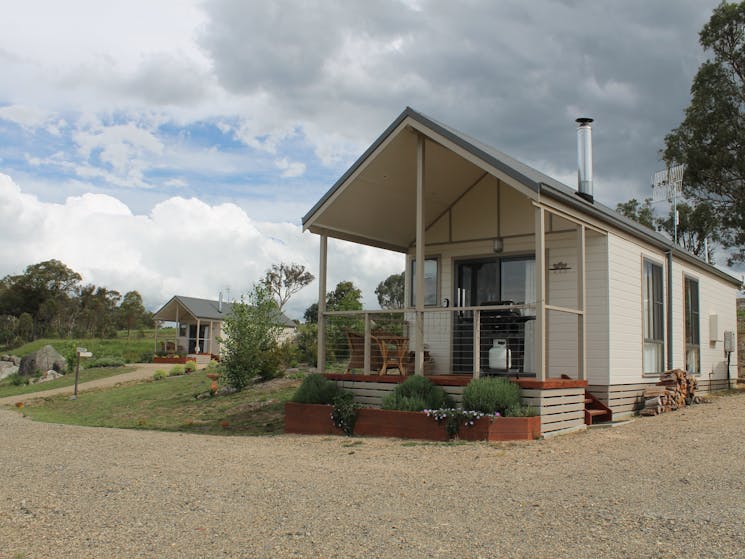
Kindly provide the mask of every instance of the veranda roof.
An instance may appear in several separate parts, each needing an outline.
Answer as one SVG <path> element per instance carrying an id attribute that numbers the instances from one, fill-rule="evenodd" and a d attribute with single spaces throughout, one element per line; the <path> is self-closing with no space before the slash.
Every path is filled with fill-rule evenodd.
<path id="1" fill-rule="evenodd" d="M 529 198 L 540 201 L 543 196 L 554 199 L 646 241 L 664 250 L 671 250 L 675 256 L 707 269 L 729 282 L 740 285 L 740 281 L 675 245 L 663 235 L 624 217 L 597 201 L 589 201 L 577 195 L 575 190 L 523 163 L 450 127 L 407 107 L 303 218 L 303 228 L 314 233 L 376 247 L 406 253 L 416 244 L 416 192 L 418 135 L 424 137 L 424 200 L 425 229 L 431 226 L 462 196 L 488 172 Z"/>

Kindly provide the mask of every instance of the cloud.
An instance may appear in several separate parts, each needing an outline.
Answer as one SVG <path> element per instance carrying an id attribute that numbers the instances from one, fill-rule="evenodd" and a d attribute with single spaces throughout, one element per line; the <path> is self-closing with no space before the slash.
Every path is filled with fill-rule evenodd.
<path id="1" fill-rule="evenodd" d="M 326 166 L 353 160 L 407 104 L 523 160 L 546 160 L 563 175 L 570 174 L 575 164 L 573 119 L 581 114 L 596 117 L 596 167 L 607 181 L 613 204 L 630 193 L 613 189 L 632 176 L 636 185 L 630 194 L 642 196 L 648 185 L 647 177 L 658 165 L 658 154 L 664 135 L 681 120 L 692 76 L 701 55 L 696 36 L 717 1 L 650 4 L 640 0 L 620 4 L 608 2 L 587 3 L 544 1 L 534 3 L 473 1 L 468 4 L 388 1 L 361 5 L 338 2 L 269 3 L 220 0 L 204 7 L 207 20 L 198 39 L 213 63 L 215 77 L 226 92 L 242 99 L 252 116 L 239 137 L 249 145 L 264 144 L 275 150 L 293 128 L 303 136 Z"/>
<path id="2" fill-rule="evenodd" d="M 282 170 L 281 176 L 284 178 L 291 178 L 300 176 L 304 174 L 306 169 L 305 163 L 297 162 L 291 162 L 286 158 L 281 158 L 283 159 L 276 160 L 275 163 L 278 168 Z"/>
<path id="3" fill-rule="evenodd" d="M 63 121 L 50 125 L 50 120 L 54 119 L 54 114 L 36 107 L 17 105 L 8 105 L 10 106 L 0 107 L 0 119 L 6 120 L 17 124 L 28 129 L 34 129 L 49 125 L 57 128 L 65 122 Z"/>
<path id="4" fill-rule="evenodd" d="M 234 296 L 246 291 L 275 262 L 297 262 L 318 275 L 318 239 L 294 224 L 263 222 L 252 219 L 234 203 L 210 205 L 196 198 L 173 197 L 159 203 L 146 215 L 136 215 L 118 199 L 107 195 L 90 193 L 69 197 L 62 203 L 48 203 L 26 193 L 7 175 L 0 174 L 0 251 L 0 276 L 20 273 L 27 265 L 54 258 L 60 260 L 82 275 L 85 281 L 121 291 L 139 290 L 149 308 L 158 307 L 174 294 L 213 298 L 228 286 Z M 403 259 L 400 255 L 333 241 L 330 245 L 328 286 L 330 290 L 341 280 L 351 280 L 364 291 L 366 307 L 377 307 L 374 290 L 380 280 L 403 269 Z M 290 316 L 300 318 L 307 307 L 317 299 L 317 282 L 294 297 L 287 311 Z"/>

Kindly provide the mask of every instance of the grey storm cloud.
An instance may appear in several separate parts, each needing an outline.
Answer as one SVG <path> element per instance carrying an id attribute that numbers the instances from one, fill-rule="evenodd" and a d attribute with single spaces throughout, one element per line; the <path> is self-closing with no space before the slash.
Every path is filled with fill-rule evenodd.
<path id="1" fill-rule="evenodd" d="M 568 175 L 575 164 L 574 117 L 595 117 L 595 167 L 599 191 L 608 203 L 648 194 L 649 176 L 661 165 L 658 154 L 667 133 L 678 124 L 688 103 L 691 80 L 703 58 L 697 36 L 718 0 L 593 2 L 568 1 L 372 2 L 283 2 L 263 3 L 222 0 L 206 5 L 208 20 L 200 39 L 221 85 L 234 94 L 268 94 L 279 113 L 294 121 L 313 120 L 317 128 L 339 133 L 363 145 L 370 142 L 407 104 L 527 162 L 552 166 L 552 171 Z M 630 185 L 631 191 L 620 192 L 608 185 Z"/>

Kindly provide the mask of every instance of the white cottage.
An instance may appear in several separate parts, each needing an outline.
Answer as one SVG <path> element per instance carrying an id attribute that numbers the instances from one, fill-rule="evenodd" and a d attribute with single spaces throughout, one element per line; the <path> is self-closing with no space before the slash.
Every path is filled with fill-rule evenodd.
<path id="1" fill-rule="evenodd" d="M 211 358 L 219 359 L 222 352 L 223 322 L 232 312 L 233 303 L 222 301 L 222 295 L 219 300 L 213 300 L 175 295 L 153 314 L 153 318 L 157 321 L 177 323 L 175 336 L 159 340 L 156 329 L 156 353 L 171 356 L 178 360 L 192 359 L 202 363 L 208 363 Z M 283 313 L 277 310 L 276 323 L 280 330 L 278 337 L 280 344 L 290 339 L 296 334 L 296 324 Z"/>
<path id="2" fill-rule="evenodd" d="M 660 372 L 678 367 L 698 376 L 700 391 L 727 388 L 737 364 L 729 365 L 728 351 L 736 346 L 736 299 L 740 281 L 681 249 L 665 237 L 623 217 L 592 198 L 590 119 L 579 119 L 580 189 L 572 189 L 520 162 L 407 107 L 303 219 L 304 228 L 320 236 L 319 311 L 319 365 L 330 376 L 356 392 L 360 401 L 374 404 L 407 374 L 425 374 L 457 395 L 471 378 L 486 374 L 507 375 L 521 384 L 523 400 L 540 408 L 544 434 L 579 428 L 599 413 L 585 409 L 587 399 L 597 398 L 617 416 L 638 409 L 643 388 L 657 382 Z M 406 254 L 406 308 L 402 311 L 327 312 L 325 308 L 327 243 L 328 236 Z M 364 340 L 354 345 L 352 335 Z"/>

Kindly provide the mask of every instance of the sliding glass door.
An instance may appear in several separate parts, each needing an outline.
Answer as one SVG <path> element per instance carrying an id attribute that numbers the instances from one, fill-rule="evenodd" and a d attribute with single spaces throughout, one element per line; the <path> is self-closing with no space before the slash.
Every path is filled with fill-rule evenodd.
<path id="1" fill-rule="evenodd" d="M 535 301 L 534 288 L 534 258 L 530 256 L 522 257 L 499 258 L 495 257 L 464 260 L 455 262 L 454 303 L 456 307 L 467 307 L 490 306 L 504 304 L 530 304 Z M 492 345 L 494 339 L 500 336 L 507 338 L 515 359 L 515 363 L 519 371 L 524 369 L 525 337 L 525 319 L 519 315 L 524 313 L 505 311 L 487 311 L 482 313 L 480 346 L 482 371 L 488 366 L 488 352 Z M 473 372 L 473 311 L 455 313 L 453 332 L 453 371 L 462 373 Z"/>

